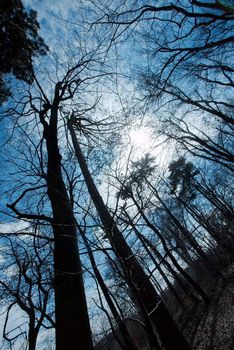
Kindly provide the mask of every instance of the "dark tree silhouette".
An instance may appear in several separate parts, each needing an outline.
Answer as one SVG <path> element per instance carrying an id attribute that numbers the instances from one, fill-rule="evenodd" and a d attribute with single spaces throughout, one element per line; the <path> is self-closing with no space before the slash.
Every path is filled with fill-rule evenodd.
<path id="1" fill-rule="evenodd" d="M 121 263 L 124 276 L 132 292 L 133 296 L 146 320 L 150 318 L 157 331 L 163 345 L 167 350 L 174 349 L 175 341 L 182 349 L 188 349 L 190 348 L 186 340 L 179 331 L 175 322 L 157 293 L 149 278 L 139 263 L 125 240 L 114 219 L 104 202 L 92 178 L 75 133 L 75 118 L 73 114 L 68 122 L 68 126 L 71 136 L 75 153 L 85 180 L 89 193 L 98 213 L 103 226 L 103 228 L 117 257 Z M 161 347 L 155 338 L 153 346 L 156 350 Z"/>
<path id="2" fill-rule="evenodd" d="M 46 209 L 44 205 L 38 213 L 38 209 L 29 208 L 30 213 L 25 210 L 19 208 L 21 201 L 25 199 L 29 193 L 35 193 L 36 188 L 32 186 L 21 192 L 15 201 L 7 206 L 9 207 L 19 219 L 32 220 L 45 222 L 51 226 L 53 231 L 54 241 L 53 253 L 54 275 L 53 285 L 55 297 L 56 350 L 60 350 L 76 348 L 80 347 L 88 350 L 92 349 L 92 340 L 83 282 L 82 269 L 79 253 L 76 222 L 73 211 L 73 207 L 70 195 L 67 189 L 62 168 L 62 157 L 60 152 L 58 136 L 59 110 L 64 100 L 72 99 L 73 95 L 81 82 L 77 77 L 79 70 L 92 61 L 80 59 L 79 63 L 68 71 L 63 80 L 55 84 L 53 91 L 53 96 L 51 102 L 47 97 L 37 79 L 36 83 L 41 92 L 39 105 L 35 105 L 32 97 L 30 101 L 32 115 L 37 118 L 43 130 L 42 139 L 38 140 L 39 144 L 44 143 L 43 150 L 46 157 L 46 166 L 40 153 L 40 166 L 42 169 L 37 173 L 37 177 L 45 184 L 39 187 L 46 188 L 46 195 L 49 201 L 51 210 L 49 216 L 42 213 Z"/>
<path id="3" fill-rule="evenodd" d="M 33 56 L 45 55 L 48 50 L 47 46 L 38 34 L 39 26 L 36 16 L 37 16 L 36 12 L 32 10 L 28 12 L 26 12 L 22 3 L 21 0 L 1 0 L 0 3 L 0 102 L 2 102 L 10 96 L 11 92 L 9 87 L 4 81 L 4 75 L 11 72 L 16 78 L 24 81 L 30 84 L 34 81 L 33 73 L 32 60 Z"/>
<path id="4" fill-rule="evenodd" d="M 2 258 L 1 263 L 0 286 L 0 298 L 2 305 L 6 310 L 3 331 L 3 337 L 11 347 L 18 338 L 24 336 L 27 341 L 29 350 L 35 350 L 39 332 L 42 328 L 49 329 L 56 326 L 53 317 L 53 312 L 51 308 L 52 286 L 51 255 L 50 246 L 45 247 L 45 243 L 35 235 L 34 237 L 29 236 L 23 239 L 16 237 L 3 237 L 1 241 L 1 250 Z M 17 324 L 12 331 L 11 316 L 15 311 L 15 307 L 21 309 L 24 315 L 23 319 L 19 317 Z M 25 315 L 28 326 L 25 330 Z"/>

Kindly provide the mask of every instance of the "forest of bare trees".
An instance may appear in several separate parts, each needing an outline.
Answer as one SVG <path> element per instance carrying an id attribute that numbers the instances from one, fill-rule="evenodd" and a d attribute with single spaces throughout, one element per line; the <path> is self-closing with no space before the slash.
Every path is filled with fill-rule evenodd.
<path id="1" fill-rule="evenodd" d="M 44 2 L 2 0 L 0 4 L 1 42 L 0 79 L 1 163 L 0 242 L 0 315 L 1 349 L 56 350 L 78 349 L 83 350 L 176 350 L 234 349 L 233 287 L 234 281 L 233 183 L 234 71 L 233 61 L 234 41 L 234 4 L 228 0 L 123 1 L 119 0 L 58 1 L 57 6 Z"/>

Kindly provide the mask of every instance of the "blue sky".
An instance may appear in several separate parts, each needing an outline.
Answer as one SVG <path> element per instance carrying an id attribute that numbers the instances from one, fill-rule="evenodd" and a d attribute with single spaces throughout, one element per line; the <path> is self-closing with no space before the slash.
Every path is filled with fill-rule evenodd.
<path id="1" fill-rule="evenodd" d="M 40 34 L 50 48 L 48 56 L 35 59 L 35 71 L 39 80 L 49 97 L 54 85 L 63 76 L 67 69 L 73 65 L 83 52 L 88 51 L 96 46 L 100 37 L 93 27 L 91 31 L 87 31 L 86 19 L 89 14 L 83 7 L 87 1 L 59 0 L 55 2 L 51 0 L 24 0 L 26 9 L 34 8 L 38 13 L 38 20 L 41 25 Z M 92 71 L 86 74 L 102 69 L 110 72 L 117 68 L 121 74 L 111 76 L 107 82 L 102 82 L 88 86 L 82 97 L 83 90 L 77 98 L 80 103 L 85 104 L 97 96 L 101 96 L 100 106 L 95 110 L 96 118 L 102 118 L 112 114 L 118 122 L 129 120 L 137 129 L 141 127 L 135 121 L 143 115 L 139 107 L 140 94 L 133 89 L 137 79 L 134 75 L 140 66 L 146 66 L 148 62 L 143 53 L 139 55 L 138 48 L 145 49 L 147 45 L 139 35 L 139 42 L 133 40 L 112 47 L 108 54 L 104 54 L 102 48 L 100 49 L 103 65 L 96 64 Z M 135 143 L 139 142 L 138 138 L 142 137 L 144 146 L 140 145 L 139 155 L 144 155 L 145 149 L 152 146 L 147 143 L 146 138 L 153 139 L 158 121 L 164 114 L 170 117 L 173 112 L 169 111 L 167 105 L 158 112 L 157 107 L 153 105 L 152 111 L 147 110 L 144 121 L 149 124 L 150 119 L 154 117 L 154 132 L 149 131 L 148 135 L 135 133 L 132 137 Z M 0 158 L 0 164 L 3 169 L 0 178 L 4 183 L 0 191 L 6 191 L 10 175 L 10 185 L 15 177 L 13 165 L 6 162 L 4 152 Z M 101 154 L 105 146 L 105 140 L 95 145 L 96 149 L 90 152 L 92 156 L 89 165 Z M 2 216 L 4 223 L 1 230 L 15 230 L 17 224 L 17 230 L 23 223 L 14 224 L 9 218 Z M 196 121 L 197 115 L 190 113 L 187 120 L 192 121 L 192 126 L 194 131 L 193 124 L 202 128 L 205 124 Z M 119 148 L 123 160 L 123 154 L 128 155 L 130 139 L 129 137 L 126 144 Z M 100 188 L 104 197 L 108 195 L 107 188 L 110 182 L 106 181 Z M 5 120 L 2 124 L 2 137 L 1 142 L 3 143 L 7 133 L 6 127 L 7 125 Z M 101 31 L 104 41 L 108 39 L 109 33 L 106 28 Z M 10 200 L 4 196 L 0 209 L 5 210 L 6 202 Z M 109 198 L 109 204 L 112 204 L 110 198 L 115 196 L 115 191 L 110 187 L 111 194 Z M 92 291 L 87 298 L 96 297 L 96 290 Z M 155 66 L 160 63 L 157 59 L 151 59 Z M 179 86 L 186 89 L 187 83 L 182 85 L 178 78 Z M 105 174 L 107 174 L 110 166 L 106 163 Z M 67 111 L 72 108 L 72 104 L 64 107 Z M 25 85 L 19 81 L 18 85 L 22 89 Z M 11 154 L 17 158 L 16 149 Z M 136 104 L 131 108 L 132 98 Z M 38 136 L 35 130 L 34 136 L 36 141 Z M 102 181 L 108 179 L 101 174 Z M 180 107 L 174 112 L 180 114 Z M 168 149 L 164 152 L 167 156 L 170 152 Z M 126 126 L 122 126 L 122 132 L 126 130 Z M 162 157 L 162 149 L 158 148 Z M 60 146 L 63 151 L 62 140 Z M 125 118 L 129 111 L 130 116 Z M 31 91 L 35 93 L 34 86 Z M 95 233 L 100 235 L 100 230 Z M 22 138 L 17 142 L 23 142 Z M 95 169 L 96 164 L 91 168 Z M 60 126 L 62 131 L 62 122 Z M 95 116 L 90 113 L 91 117 Z"/>

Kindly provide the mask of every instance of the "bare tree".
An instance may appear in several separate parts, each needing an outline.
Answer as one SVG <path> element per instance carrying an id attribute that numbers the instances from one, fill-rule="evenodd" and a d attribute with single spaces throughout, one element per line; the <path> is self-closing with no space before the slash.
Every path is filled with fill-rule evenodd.
<path id="1" fill-rule="evenodd" d="M 104 229 L 117 257 L 120 261 L 122 265 L 124 275 L 143 313 L 146 318 L 150 316 L 150 318 L 156 329 L 160 337 L 164 347 L 167 349 L 173 348 L 175 339 L 183 348 L 189 348 L 189 346 L 180 333 L 173 319 L 163 303 L 157 294 L 155 289 L 134 255 L 117 226 L 115 221 L 104 202 L 92 178 L 83 155 L 75 133 L 75 116 L 73 114 L 68 122 L 68 126 L 71 136 L 76 156 L 83 174 L 90 195 L 101 220 Z M 159 348 L 158 340 L 155 340 L 154 348 Z M 168 338 L 168 332 L 170 335 Z"/>
<path id="2" fill-rule="evenodd" d="M 38 336 L 40 330 L 54 328 L 55 324 L 53 317 L 54 315 L 52 303 L 52 275 L 51 247 L 48 246 L 48 242 L 43 241 L 35 235 L 34 237 L 27 236 L 25 231 L 24 238 L 12 237 L 6 237 L 2 239 L 1 248 L 1 256 L 2 256 L 0 285 L 1 297 L 1 302 L 6 310 L 5 313 L 6 315 L 3 330 L 3 338 L 8 342 L 11 347 L 16 340 L 24 335 L 27 341 L 29 350 L 35 350 Z M 28 326 L 25 325 L 25 317 L 21 317 L 16 321 L 20 323 L 13 330 L 10 325 L 11 317 L 17 309 L 21 310 L 26 317 Z M 44 250 L 42 254 L 41 250 Z"/>
<path id="3" fill-rule="evenodd" d="M 38 95 L 29 95 L 24 104 L 24 111 L 10 110 L 19 118 L 28 114 L 35 125 L 39 125 L 39 138 L 32 140 L 36 145 L 36 155 L 39 159 L 39 169 L 33 182 L 38 178 L 42 185 L 29 186 L 19 194 L 17 194 L 17 199 L 7 206 L 20 219 L 40 221 L 50 225 L 53 231 L 54 245 L 54 276 L 55 308 L 56 342 L 57 349 L 72 348 L 80 346 L 84 349 L 92 349 L 92 342 L 82 276 L 82 269 L 79 256 L 78 247 L 76 222 L 73 211 L 73 206 L 66 185 L 59 142 L 60 112 L 64 104 L 73 98 L 82 85 L 87 84 L 87 80 L 91 79 L 89 74 L 85 79 L 83 71 L 93 60 L 94 51 L 86 56 L 82 56 L 78 63 L 67 71 L 63 79 L 54 85 L 51 92 L 51 96 L 47 97 L 46 92 L 35 77 L 35 83 Z M 34 192 L 35 200 L 26 210 L 20 208 L 21 203 L 25 203 L 27 198 L 30 198 Z M 37 191 L 46 189 L 46 193 L 41 192 L 41 198 L 36 195 Z"/>

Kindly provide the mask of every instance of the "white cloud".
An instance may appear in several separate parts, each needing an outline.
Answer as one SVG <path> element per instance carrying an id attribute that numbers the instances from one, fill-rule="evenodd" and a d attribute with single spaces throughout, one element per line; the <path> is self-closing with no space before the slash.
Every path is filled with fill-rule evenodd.
<path id="1" fill-rule="evenodd" d="M 27 229 L 30 225 L 28 222 L 21 220 L 16 221 L 18 222 L 12 222 L 0 223 L 0 233 L 5 234 L 10 234 L 20 232 Z"/>

